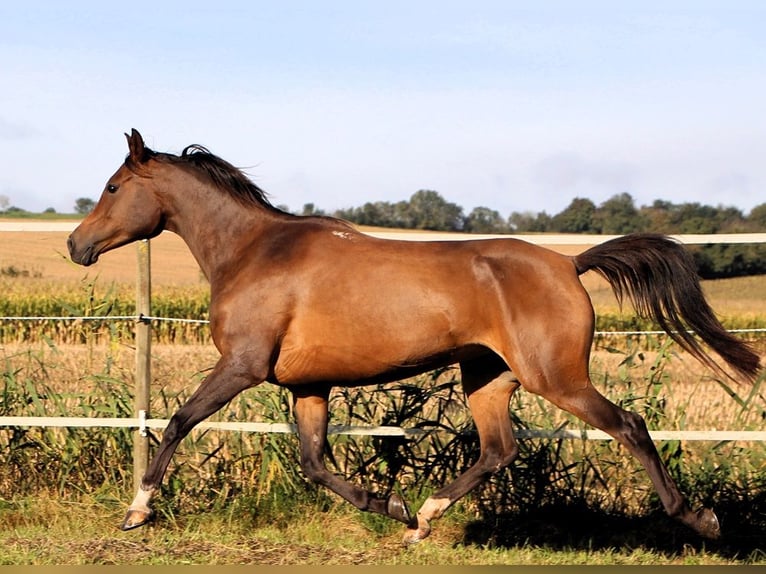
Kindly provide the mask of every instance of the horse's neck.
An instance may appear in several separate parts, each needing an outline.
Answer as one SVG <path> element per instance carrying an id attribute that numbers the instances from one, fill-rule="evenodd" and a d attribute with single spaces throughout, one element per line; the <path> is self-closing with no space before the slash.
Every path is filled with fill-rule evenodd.
<path id="1" fill-rule="evenodd" d="M 220 269 L 230 266 L 240 259 L 241 246 L 254 240 L 270 226 L 274 224 L 272 216 L 264 210 L 257 208 L 246 208 L 227 198 L 226 200 L 209 205 L 202 203 L 193 204 L 193 200 L 185 201 L 185 206 L 167 221 L 167 229 L 176 233 L 184 240 L 208 280 L 212 280 Z"/>

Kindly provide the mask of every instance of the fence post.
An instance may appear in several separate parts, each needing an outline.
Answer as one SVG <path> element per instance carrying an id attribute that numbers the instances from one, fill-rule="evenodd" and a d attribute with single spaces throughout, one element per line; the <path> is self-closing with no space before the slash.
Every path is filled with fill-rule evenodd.
<path id="1" fill-rule="evenodd" d="M 135 416 L 139 418 L 141 410 L 149 417 L 151 370 L 150 354 L 151 350 L 151 321 L 139 319 L 136 325 L 136 361 L 135 384 Z M 137 276 L 136 313 L 139 317 L 144 316 L 151 316 L 151 271 L 150 244 L 149 240 L 142 240 L 137 243 Z M 134 436 L 133 468 L 134 484 L 134 492 L 140 487 L 141 480 L 147 468 L 149 455 L 149 438 L 145 430 L 137 429 Z"/>

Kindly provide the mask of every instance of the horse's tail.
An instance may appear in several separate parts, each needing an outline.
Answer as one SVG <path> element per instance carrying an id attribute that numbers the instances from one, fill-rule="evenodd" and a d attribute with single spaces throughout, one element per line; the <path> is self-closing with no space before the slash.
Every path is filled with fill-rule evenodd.
<path id="1" fill-rule="evenodd" d="M 623 236 L 595 246 L 573 258 L 578 274 L 591 270 L 597 271 L 610 283 L 620 304 L 627 295 L 639 316 L 654 320 L 673 340 L 703 363 L 720 373 L 727 374 L 704 349 L 693 333 L 697 334 L 709 346 L 730 366 L 749 380 L 754 380 L 760 369 L 760 358 L 749 345 L 727 332 L 716 317 L 703 294 L 693 257 L 681 244 L 663 235 L 642 233 Z"/>

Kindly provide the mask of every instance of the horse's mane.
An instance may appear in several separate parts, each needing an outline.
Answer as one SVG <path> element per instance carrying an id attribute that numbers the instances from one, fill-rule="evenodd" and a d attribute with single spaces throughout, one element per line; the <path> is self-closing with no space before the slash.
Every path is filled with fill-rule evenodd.
<path id="1" fill-rule="evenodd" d="M 275 208 L 268 199 L 266 193 L 250 180 L 244 172 L 221 158 L 213 154 L 203 146 L 195 144 L 185 147 L 180 156 L 170 156 L 201 171 L 221 190 L 230 194 L 236 199 L 246 204 L 254 204 L 271 208 Z"/>
<path id="2" fill-rule="evenodd" d="M 168 153 L 161 153 L 145 148 L 143 160 L 152 159 L 163 162 L 189 166 L 206 177 L 220 190 L 230 195 L 238 201 L 246 205 L 256 205 L 274 210 L 281 211 L 270 203 L 266 193 L 250 180 L 244 172 L 221 158 L 213 154 L 206 148 L 200 145 L 194 144 L 184 148 L 180 156 Z M 133 162 L 129 155 L 125 163 L 132 171 L 142 172 L 142 163 Z"/>
<path id="3" fill-rule="evenodd" d="M 174 164 L 188 166 L 205 176 L 221 191 L 230 195 L 236 200 L 245 205 L 253 205 L 266 208 L 272 211 L 291 217 L 298 217 L 273 205 L 269 200 L 266 192 L 253 183 L 246 173 L 223 159 L 213 154 L 205 147 L 197 144 L 193 144 L 184 148 L 180 156 L 168 153 L 156 152 L 148 148 L 144 148 L 144 157 L 141 163 L 135 162 L 129 156 L 125 159 L 127 167 L 136 172 L 141 172 L 144 160 L 151 159 Z M 328 216 L 319 215 L 315 216 L 301 216 L 303 218 L 340 224 L 346 227 L 352 227 L 347 221 Z"/>

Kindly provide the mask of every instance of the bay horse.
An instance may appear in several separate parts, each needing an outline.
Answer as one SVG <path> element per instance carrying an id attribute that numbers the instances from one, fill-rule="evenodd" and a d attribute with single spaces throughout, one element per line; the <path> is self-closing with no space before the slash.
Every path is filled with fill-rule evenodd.
<path id="1" fill-rule="evenodd" d="M 489 476 L 510 464 L 518 454 L 509 412 L 510 397 L 521 386 L 612 436 L 644 465 L 667 513 L 707 539 L 720 536 L 719 520 L 710 508 L 692 509 L 662 463 L 641 416 L 617 407 L 595 389 L 588 375 L 595 311 L 578 276 L 592 269 L 604 275 L 621 301 L 626 296 L 641 315 L 652 318 L 684 349 L 718 373 L 733 372 L 752 381 L 760 370 L 760 358 L 747 344 L 726 332 L 703 296 L 692 256 L 677 242 L 658 234 L 633 234 L 613 239 L 571 257 L 513 238 L 415 242 L 374 238 L 333 217 L 291 215 L 272 206 L 263 192 L 241 171 L 197 144 L 186 147 L 180 155 L 151 151 L 135 129 L 127 136 L 129 154 L 105 186 L 96 206 L 67 239 L 72 261 L 89 267 L 105 252 L 169 229 L 183 238 L 210 283 L 211 297 L 209 313 L 212 339 L 221 355 L 215 367 L 186 403 L 173 414 L 121 526 L 125 531 L 143 525 L 154 517 L 149 501 L 158 491 L 175 449 L 192 428 L 245 390 L 267 381 L 291 390 L 300 444 L 300 465 L 307 477 L 337 493 L 360 509 L 391 517 L 406 524 L 405 543 L 415 543 L 429 535 L 432 521 Z M 389 382 L 459 362 L 462 384 L 481 442 L 477 462 L 427 499 L 413 516 L 401 496 L 379 497 L 328 471 L 323 460 L 328 421 L 328 398 L 332 387 Z M 723 363 L 705 349 L 711 347 Z"/>

